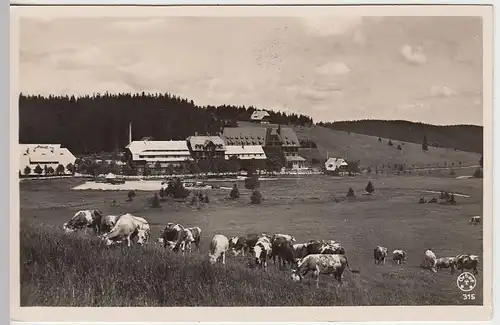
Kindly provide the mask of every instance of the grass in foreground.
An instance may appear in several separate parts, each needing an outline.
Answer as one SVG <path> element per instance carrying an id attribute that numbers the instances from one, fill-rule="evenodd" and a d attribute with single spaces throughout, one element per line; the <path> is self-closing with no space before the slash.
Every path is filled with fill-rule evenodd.
<path id="1" fill-rule="evenodd" d="M 210 266 L 204 255 L 196 254 L 184 257 L 167 253 L 161 247 L 153 245 L 146 247 L 117 247 L 111 248 L 103 246 L 97 239 L 80 235 L 66 235 L 59 228 L 32 220 L 21 221 L 20 246 L 21 278 L 21 306 L 251 306 L 317 306 L 340 305 L 404 305 L 457 304 L 457 302 L 433 292 L 425 293 L 414 291 L 418 286 L 431 284 L 410 283 L 407 279 L 399 279 L 397 274 L 373 288 L 345 270 L 343 287 L 337 288 L 334 280 L 324 276 L 319 280 L 323 288 L 317 289 L 309 279 L 300 284 L 291 281 L 288 270 L 280 272 L 271 265 L 265 270 L 249 267 L 248 259 L 228 257 L 226 266 L 218 265 Z"/>

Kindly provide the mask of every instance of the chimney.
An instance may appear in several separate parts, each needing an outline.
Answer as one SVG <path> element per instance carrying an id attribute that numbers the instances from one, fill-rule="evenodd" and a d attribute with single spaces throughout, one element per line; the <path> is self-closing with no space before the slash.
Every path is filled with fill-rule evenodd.
<path id="1" fill-rule="evenodd" d="M 129 122 L 129 145 L 132 141 L 132 122 Z"/>

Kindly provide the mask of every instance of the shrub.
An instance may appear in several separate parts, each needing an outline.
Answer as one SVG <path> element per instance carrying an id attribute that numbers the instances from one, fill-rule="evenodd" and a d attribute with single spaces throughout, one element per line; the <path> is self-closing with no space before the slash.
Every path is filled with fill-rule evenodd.
<path id="1" fill-rule="evenodd" d="M 55 172 L 53 167 L 49 166 L 46 170 L 46 173 L 50 175 L 53 175 L 54 173 Z"/>
<path id="2" fill-rule="evenodd" d="M 422 150 L 424 151 L 428 151 L 428 142 L 426 136 L 424 136 L 422 144 Z"/>
<path id="3" fill-rule="evenodd" d="M 391 140 L 389 140 L 388 143 L 389 146 L 393 146 L 393 144 Z"/>
<path id="4" fill-rule="evenodd" d="M 35 173 L 39 175 L 41 175 L 43 171 L 43 170 L 40 165 L 37 165 L 34 170 Z"/>
<path id="5" fill-rule="evenodd" d="M 26 176 L 30 174 L 31 172 L 31 168 L 28 166 L 27 165 L 24 169 L 24 175 L 26 175 Z"/>
<path id="6" fill-rule="evenodd" d="M 127 195 L 127 199 L 128 197 L 127 201 L 129 201 L 129 202 L 133 200 L 133 199 L 136 195 L 135 191 L 131 190 L 130 190 Z"/>
<path id="7" fill-rule="evenodd" d="M 475 170 L 473 174 L 473 177 L 478 178 L 483 178 L 483 171 L 479 168 L 475 169 Z"/>
<path id="8" fill-rule="evenodd" d="M 232 189 L 230 193 L 230 198 L 235 199 L 239 198 L 240 194 L 239 195 L 239 190 L 237 186 L 237 184 L 234 184 Z"/>
<path id="9" fill-rule="evenodd" d="M 150 202 L 150 206 L 153 208 L 159 208 L 161 206 L 160 201 L 160 199 L 157 193 L 155 192 L 153 197 L 151 198 Z"/>
<path id="10" fill-rule="evenodd" d="M 397 148 L 397 150 L 402 150 L 402 149 L 401 145 L 398 145 Z"/>
<path id="11" fill-rule="evenodd" d="M 56 169 L 56 174 L 59 175 L 64 174 L 65 170 L 65 167 L 61 164 L 59 164 Z"/>
<path id="12" fill-rule="evenodd" d="M 349 188 L 347 195 L 347 197 L 355 197 L 355 194 L 352 188 Z"/>
<path id="13" fill-rule="evenodd" d="M 371 181 L 369 181 L 365 189 L 368 194 L 369 192 L 371 195 L 374 191 L 375 190 L 373 185 Z"/>
<path id="14" fill-rule="evenodd" d="M 382 142 L 382 141 L 381 137 L 378 137 L 378 142 Z"/>
<path id="15" fill-rule="evenodd" d="M 203 196 L 203 198 L 202 202 L 207 204 L 211 202 L 210 201 L 208 194 L 205 193 Z"/>
<path id="16" fill-rule="evenodd" d="M 184 187 L 180 178 L 176 177 L 172 178 L 174 179 L 169 180 L 167 188 L 165 191 L 165 195 L 167 196 L 171 196 L 174 198 L 184 198 L 188 197 L 189 193 L 189 191 Z"/>
<path id="17" fill-rule="evenodd" d="M 354 161 L 355 160 L 351 161 L 346 161 L 347 165 L 347 170 L 351 173 L 360 173 L 360 169 L 359 164 L 360 166 L 360 161 L 358 160 Z"/>
<path id="18" fill-rule="evenodd" d="M 159 193 L 161 202 L 162 201 L 164 201 L 166 196 L 166 195 L 165 191 L 163 187 L 161 187 Z"/>
<path id="19" fill-rule="evenodd" d="M 260 187 L 260 182 L 258 179 L 258 175 L 254 174 L 252 174 L 252 175 L 246 178 L 245 181 L 245 188 L 251 190 L 253 190 Z"/>
<path id="20" fill-rule="evenodd" d="M 455 176 L 456 174 L 457 173 L 453 170 L 455 169 L 450 169 L 449 175 L 451 176 Z"/>
<path id="21" fill-rule="evenodd" d="M 251 204 L 260 204 L 262 199 L 262 196 L 259 190 L 255 189 L 254 189 L 251 196 Z"/>
<path id="22" fill-rule="evenodd" d="M 69 163 L 68 165 L 67 163 L 66 170 L 72 174 L 74 173 L 75 169 L 73 164 Z"/>

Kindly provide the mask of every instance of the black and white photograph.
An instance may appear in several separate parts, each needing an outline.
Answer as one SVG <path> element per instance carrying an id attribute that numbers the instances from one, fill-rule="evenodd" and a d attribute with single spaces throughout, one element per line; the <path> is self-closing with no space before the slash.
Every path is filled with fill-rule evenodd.
<path id="1" fill-rule="evenodd" d="M 491 137 L 492 125 L 492 9 L 448 6 L 440 11 L 433 6 L 409 8 L 354 6 L 291 7 L 287 8 L 232 7 L 190 8 L 169 7 L 115 8 L 39 8 L 31 6 L 12 9 L 15 42 L 11 107 L 16 134 L 12 136 L 11 159 L 19 205 L 13 210 L 15 237 L 17 303 L 22 307 L 337 307 L 330 320 L 359 317 L 360 310 L 344 308 L 366 306 L 478 306 L 476 311 L 462 311 L 478 320 L 491 318 L 492 261 Z M 374 311 L 363 316 L 366 321 L 390 316 Z M 277 310 L 284 322 L 293 315 Z M 155 312 L 139 315 L 138 319 L 149 319 Z"/>

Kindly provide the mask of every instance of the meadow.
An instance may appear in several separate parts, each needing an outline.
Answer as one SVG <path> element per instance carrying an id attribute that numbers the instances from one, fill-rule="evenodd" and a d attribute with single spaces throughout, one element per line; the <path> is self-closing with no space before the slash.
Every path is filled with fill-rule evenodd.
<path id="1" fill-rule="evenodd" d="M 456 276 L 444 270 L 434 274 L 420 267 L 425 249 L 430 248 L 440 257 L 468 253 L 482 256 L 482 226 L 467 225 L 471 215 L 482 215 L 482 179 L 459 179 L 447 177 L 391 176 L 372 175 L 344 178 L 316 175 L 296 177 L 284 177 L 278 181 L 261 181 L 261 192 L 264 198 L 260 205 L 250 205 L 250 192 L 238 181 L 241 197 L 237 200 L 228 200 L 229 190 L 209 191 L 210 203 L 198 207 L 185 200 L 167 199 L 159 209 L 147 206 L 153 192 L 138 192 L 132 202 L 126 202 L 126 191 L 75 191 L 70 189 L 84 181 L 71 179 L 47 180 L 32 180 L 20 182 L 21 218 L 20 240 L 21 306 L 294 306 L 363 305 L 482 305 L 482 258 L 479 267 L 478 282 L 474 292 L 477 299 L 464 301 L 456 283 Z M 319 290 L 308 277 L 301 283 L 291 282 L 289 269 L 280 270 L 270 262 L 267 270 L 252 267 L 252 258 L 228 256 L 226 266 L 208 264 L 206 255 L 211 237 L 218 232 L 228 237 L 254 232 L 294 234 L 298 243 L 314 239 L 334 239 L 344 246 L 352 268 L 361 270 L 357 275 L 345 270 L 343 286 L 338 287 L 332 277 L 321 276 Z M 183 256 L 167 252 L 154 243 L 141 248 L 105 247 L 89 234 L 67 235 L 62 232 L 62 224 L 70 219 L 78 209 L 98 208 L 105 214 L 132 213 L 150 220 L 153 242 L 168 222 L 180 223 L 185 226 L 198 226 L 203 229 L 201 251 Z M 391 251 L 402 247 L 409 255 L 407 264 L 395 265 L 390 260 L 384 265 L 374 265 L 373 250 L 378 245 L 385 246 Z M 428 190 L 461 193 L 467 196 L 456 196 L 457 205 L 417 204 L 421 195 L 429 199 L 438 195 L 419 191 Z M 369 179 L 376 188 L 373 196 L 361 195 Z M 349 200 L 344 197 L 351 186 L 358 197 Z M 111 200 L 116 200 L 118 206 L 111 206 Z M 232 183 L 218 183 L 231 188 Z"/>

